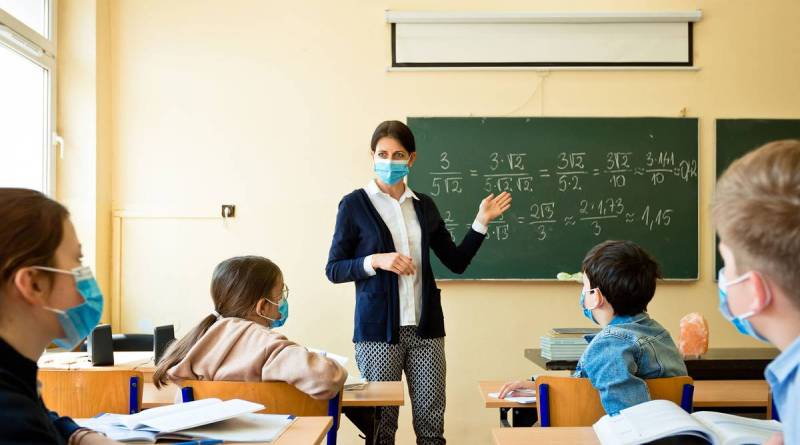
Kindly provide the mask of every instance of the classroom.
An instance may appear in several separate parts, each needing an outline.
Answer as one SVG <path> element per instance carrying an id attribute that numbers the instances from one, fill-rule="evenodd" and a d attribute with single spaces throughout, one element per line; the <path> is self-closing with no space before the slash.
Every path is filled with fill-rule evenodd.
<path id="1" fill-rule="evenodd" d="M 707 320 L 709 349 L 734 351 L 737 360 L 762 362 L 780 354 L 776 347 L 739 333 L 719 310 L 717 274 L 721 266 L 711 206 L 721 169 L 745 152 L 777 139 L 800 139 L 800 3 L 794 0 L 578 0 L 308 1 L 227 0 L 0 0 L 0 186 L 38 189 L 67 208 L 81 247 L 83 265 L 91 268 L 103 297 L 101 321 L 116 334 L 151 334 L 157 326 L 172 325 L 178 340 L 216 310 L 208 294 L 213 272 L 224 259 L 246 255 L 264 256 L 279 266 L 292 315 L 278 331 L 295 343 L 346 357 L 346 374 L 373 380 L 360 372 L 353 337 L 374 340 L 364 291 L 373 291 L 368 266 L 331 268 L 335 247 L 350 225 L 369 224 L 340 215 L 349 204 L 342 198 L 376 178 L 373 132 L 385 120 L 409 124 L 418 149 L 408 177 L 409 189 L 430 199 L 406 198 L 435 204 L 456 244 L 485 225 L 489 233 L 473 263 L 461 276 L 433 261 L 434 284 L 421 266 L 424 300 L 440 301 L 446 335 L 437 345 L 446 360 L 446 403 L 443 434 L 451 444 L 534 443 L 525 438 L 502 438 L 501 417 L 515 424 L 518 405 L 492 404 L 485 394 L 508 382 L 540 375 L 569 375 L 542 366 L 540 339 L 554 328 L 594 328 L 579 306 L 581 280 L 556 280 L 558 272 L 579 273 L 584 255 L 595 244 L 628 236 L 661 261 L 666 280 L 660 280 L 647 311 L 678 343 L 682 316 L 697 312 Z M 664 34 L 662 42 L 608 46 L 603 52 L 575 50 L 574 59 L 548 60 L 560 48 L 557 36 L 529 51 L 514 39 L 486 41 L 543 59 L 543 63 L 464 63 L 470 48 L 491 56 L 489 46 L 463 44 L 475 35 L 508 26 L 534 25 L 538 22 L 566 35 L 576 26 L 574 45 L 602 38 L 630 43 L 646 26 Z M 403 383 L 395 441 L 399 444 L 417 444 L 408 385 Z M 629 166 L 618 156 L 644 147 L 674 155 L 666 180 L 655 177 L 659 162 L 636 157 Z M 335 441 L 347 445 L 364 442 L 350 417 L 342 414 Z M 642 26 L 617 40 L 589 27 L 610 24 Z M 652 52 L 660 61 L 639 63 L 617 62 L 623 51 Z M 759 135 L 781 135 L 748 145 L 736 135 L 753 127 L 739 119 L 751 119 Z M 603 186 L 592 186 L 592 169 L 631 168 L 628 176 L 602 173 Z M 754 377 L 728 378 L 758 382 L 756 399 L 766 398 L 763 362 Z M 747 145 L 722 163 L 720 152 L 723 139 Z M 440 30 L 459 23 L 460 33 L 435 41 Z M 590 429 L 582 431 L 574 443 L 599 443 Z M 382 314 L 384 326 L 403 316 L 392 307 Z M 514 165 L 538 169 L 527 184 Z M 494 174 L 493 162 L 510 168 L 506 181 Z M 504 189 L 514 198 L 504 223 Z M 582 164 L 581 152 L 603 152 Z M 362 406 L 343 395 L 345 409 Z M 496 200 L 478 208 L 489 192 Z M 766 402 L 759 402 L 757 412 L 767 415 Z M 443 54 L 455 61 L 430 62 Z M 747 391 L 732 385 L 719 392 Z"/>

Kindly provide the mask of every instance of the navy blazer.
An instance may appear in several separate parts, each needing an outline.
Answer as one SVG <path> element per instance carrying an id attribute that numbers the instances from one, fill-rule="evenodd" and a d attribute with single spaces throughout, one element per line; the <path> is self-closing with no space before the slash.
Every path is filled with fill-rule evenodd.
<path id="1" fill-rule="evenodd" d="M 357 189 L 343 198 L 339 204 L 335 230 L 326 268 L 326 276 L 332 283 L 355 282 L 356 298 L 353 342 L 374 341 L 392 343 L 398 343 L 400 319 L 398 277 L 395 273 L 377 269 L 375 276 L 369 276 L 363 266 L 365 257 L 374 254 L 396 252 L 391 233 L 363 189 Z M 421 230 L 421 264 L 417 265 L 417 272 L 422 274 L 421 312 L 417 332 L 421 338 L 436 338 L 445 336 L 444 319 L 441 304 L 440 290 L 436 286 L 430 262 L 430 248 L 434 251 L 443 264 L 455 273 L 463 273 L 483 242 L 485 235 L 470 228 L 459 246 L 455 245 L 432 199 L 426 195 L 414 192 L 420 200 L 412 200 Z"/>

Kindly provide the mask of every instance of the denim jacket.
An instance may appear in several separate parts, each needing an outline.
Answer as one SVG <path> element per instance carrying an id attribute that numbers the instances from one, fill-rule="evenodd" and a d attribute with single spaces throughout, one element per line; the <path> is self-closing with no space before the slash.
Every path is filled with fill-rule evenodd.
<path id="1" fill-rule="evenodd" d="M 589 378 L 594 388 L 599 391 L 602 404 L 607 414 L 616 415 L 623 409 L 650 400 L 649 390 L 643 379 L 680 376 L 687 375 L 686 365 L 668 331 L 646 313 L 641 313 L 636 315 L 616 315 L 608 326 L 595 335 L 586 336 L 589 345 L 580 358 L 573 377 Z"/>

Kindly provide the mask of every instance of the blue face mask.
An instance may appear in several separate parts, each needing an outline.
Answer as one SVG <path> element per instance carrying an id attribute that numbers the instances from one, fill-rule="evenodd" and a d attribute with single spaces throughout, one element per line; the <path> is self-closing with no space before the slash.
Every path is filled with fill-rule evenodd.
<path id="1" fill-rule="evenodd" d="M 55 345 L 70 350 L 74 348 L 84 340 L 98 324 L 101 318 L 103 307 L 103 297 L 98 285 L 89 267 L 79 267 L 69 271 L 46 267 L 35 267 L 36 269 L 58 273 L 69 274 L 75 278 L 76 286 L 78 291 L 84 299 L 83 303 L 65 310 L 47 307 L 45 308 L 55 313 L 64 332 L 64 336 L 54 340 Z"/>
<path id="2" fill-rule="evenodd" d="M 378 178 L 383 182 L 389 185 L 394 185 L 407 176 L 409 172 L 408 161 L 405 160 L 401 161 L 392 161 L 380 159 L 376 159 L 374 163 L 374 170 Z"/>
<path id="3" fill-rule="evenodd" d="M 269 298 L 265 298 L 268 303 L 278 306 L 278 310 L 280 315 L 280 319 L 274 319 L 258 314 L 260 316 L 265 319 L 270 320 L 270 328 L 276 328 L 280 327 L 284 325 L 287 319 L 289 314 L 288 293 L 288 287 L 284 286 L 281 299 L 279 303 L 272 302 Z"/>
<path id="4" fill-rule="evenodd" d="M 584 316 L 596 324 L 597 324 L 597 322 L 594 318 L 592 313 L 591 310 L 586 308 L 584 304 L 585 302 L 585 292 L 581 291 L 579 304 L 582 309 Z"/>
<path id="5" fill-rule="evenodd" d="M 750 278 L 750 272 L 736 278 L 730 282 L 725 281 L 724 268 L 719 270 L 718 278 L 719 310 L 726 319 L 734 325 L 739 333 L 750 336 L 764 342 L 770 342 L 759 333 L 748 319 L 748 318 L 756 314 L 755 310 L 736 316 L 731 312 L 728 300 L 727 289 L 731 286 L 745 281 Z M 768 293 L 767 301 L 771 300 Z"/>

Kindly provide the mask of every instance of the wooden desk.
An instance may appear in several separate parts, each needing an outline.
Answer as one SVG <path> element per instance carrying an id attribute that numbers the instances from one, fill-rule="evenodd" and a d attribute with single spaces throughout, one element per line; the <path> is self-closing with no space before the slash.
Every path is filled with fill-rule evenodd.
<path id="1" fill-rule="evenodd" d="M 333 425 L 333 418 L 325 416 L 323 417 L 298 417 L 275 442 L 261 442 L 249 443 L 252 445 L 320 445 L 326 438 L 327 433 Z M 131 442 L 131 444 L 140 444 L 143 442 Z"/>
<path id="2" fill-rule="evenodd" d="M 699 359 L 684 359 L 689 375 L 696 380 L 763 380 L 765 367 L 778 355 L 779 351 L 774 348 L 710 348 L 708 352 Z M 574 370 L 578 361 L 550 360 L 541 357 L 541 349 L 524 349 L 524 357 L 545 370 Z"/>
<path id="3" fill-rule="evenodd" d="M 154 372 L 154 366 L 150 366 L 153 362 L 153 351 L 116 351 L 114 354 L 114 366 L 93 366 L 90 360 L 87 352 L 64 352 L 46 353 L 42 355 L 38 361 L 39 368 L 52 369 L 95 369 L 100 370 L 107 369 L 138 370 L 150 367 Z"/>
<path id="4" fill-rule="evenodd" d="M 529 427 L 535 424 L 538 420 L 537 407 L 537 403 L 523 404 L 502 399 L 491 397 L 487 394 L 500 391 L 505 381 L 479 381 L 479 389 L 485 408 L 492 408 L 499 409 L 500 419 L 500 423 L 505 427 Z M 508 413 L 510 410 L 512 415 L 511 422 L 508 419 Z"/>
<path id="5" fill-rule="evenodd" d="M 595 445 L 600 443 L 591 427 L 556 427 L 551 428 L 492 428 L 493 441 L 495 445 L 533 445 L 537 444 L 558 445 Z"/>
<path id="6" fill-rule="evenodd" d="M 358 407 L 404 406 L 404 393 L 402 382 L 370 382 L 364 389 L 355 391 L 345 391 L 343 396 L 342 403 L 343 408 Z M 173 384 L 167 385 L 158 391 L 153 383 L 145 382 L 143 390 L 143 399 L 142 403 L 143 409 L 158 407 L 174 403 L 179 387 Z"/>
<path id="7" fill-rule="evenodd" d="M 739 412 L 756 413 L 766 412 L 768 404 L 769 386 L 765 380 L 699 380 L 694 382 L 695 389 L 693 403 L 695 410 L 702 409 L 712 409 L 735 413 Z M 505 426 L 530 426 L 536 423 L 538 417 L 536 411 L 537 403 L 523 404 L 489 397 L 489 393 L 498 392 L 505 382 L 501 381 L 479 381 L 479 389 L 485 408 L 500 409 L 500 423 Z M 509 410 L 513 416 L 510 423 L 508 419 Z"/>
<path id="8" fill-rule="evenodd" d="M 364 389 L 358 390 L 345 390 L 342 403 L 343 407 L 368 407 L 391 406 L 404 406 L 404 390 L 402 381 L 395 381 L 391 382 L 369 382 Z"/>
<path id="9" fill-rule="evenodd" d="M 333 418 L 327 417 L 298 417 L 286 431 L 281 435 L 277 441 L 271 443 L 270 445 L 320 445 L 326 438 L 327 433 L 333 425 Z"/>

